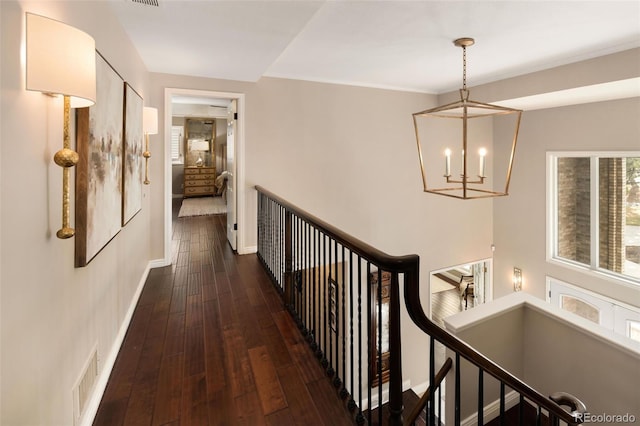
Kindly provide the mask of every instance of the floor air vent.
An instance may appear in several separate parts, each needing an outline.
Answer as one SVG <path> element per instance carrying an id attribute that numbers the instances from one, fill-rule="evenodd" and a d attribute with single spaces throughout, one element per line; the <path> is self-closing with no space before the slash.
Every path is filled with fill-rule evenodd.
<path id="1" fill-rule="evenodd" d="M 73 390 L 74 410 L 74 418 L 76 425 L 83 414 L 90 397 L 98 376 L 98 366 L 97 347 L 94 347 L 89 358 L 86 362 L 82 373 Z"/>
<path id="2" fill-rule="evenodd" d="M 136 3 L 149 6 L 159 7 L 159 0 L 131 0 L 132 3 Z"/>

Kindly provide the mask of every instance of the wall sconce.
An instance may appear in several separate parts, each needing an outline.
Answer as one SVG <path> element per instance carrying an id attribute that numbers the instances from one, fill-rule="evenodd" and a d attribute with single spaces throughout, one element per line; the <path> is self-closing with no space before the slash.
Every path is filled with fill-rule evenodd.
<path id="1" fill-rule="evenodd" d="M 484 198 L 508 195 L 509 185 L 522 111 L 517 109 L 470 100 L 466 77 L 466 48 L 473 45 L 475 41 L 471 38 L 461 38 L 454 41 L 455 46 L 463 48 L 463 72 L 462 87 L 459 91 L 461 100 L 412 114 L 424 192 L 442 195 L 462 199 Z M 504 189 L 501 188 L 497 173 L 487 174 L 492 168 L 487 166 L 487 144 L 492 145 L 492 140 L 487 140 L 493 126 L 498 120 L 503 121 L 514 128 L 510 151 L 498 152 L 494 151 L 489 160 L 495 171 L 504 166 L 506 170 L 505 174 Z M 460 167 L 453 174 L 451 165 L 452 153 Z M 433 181 L 442 181 L 445 186 L 436 188 L 432 186 Z M 452 151 L 448 143 L 460 146 Z M 469 164 L 470 160 L 478 165 L 477 168 Z M 440 165 L 444 154 L 444 168 Z M 425 159 L 429 162 L 425 168 Z"/>
<path id="2" fill-rule="evenodd" d="M 151 155 L 149 148 L 149 134 L 158 134 L 158 118 L 157 109 L 152 107 L 144 107 L 143 112 L 143 129 L 145 136 L 145 151 L 143 152 L 143 156 L 145 159 L 145 177 L 144 184 L 148 185 L 150 182 L 148 178 L 148 162 Z"/>
<path id="3" fill-rule="evenodd" d="M 38 15 L 26 13 L 26 89 L 41 92 L 50 96 L 63 95 L 64 100 L 63 127 L 63 148 L 54 154 L 54 162 L 63 168 L 62 227 L 56 234 L 58 238 L 64 239 L 72 237 L 76 231 L 69 224 L 70 207 L 69 182 L 70 168 L 78 163 L 78 154 L 70 148 L 69 122 L 70 118 L 70 108 L 88 107 L 94 104 L 96 98 L 95 43 L 93 38 L 80 30 L 58 21 Z"/>
<path id="4" fill-rule="evenodd" d="M 520 268 L 514 267 L 513 272 L 513 288 L 515 292 L 521 291 L 522 289 L 522 272 Z"/>

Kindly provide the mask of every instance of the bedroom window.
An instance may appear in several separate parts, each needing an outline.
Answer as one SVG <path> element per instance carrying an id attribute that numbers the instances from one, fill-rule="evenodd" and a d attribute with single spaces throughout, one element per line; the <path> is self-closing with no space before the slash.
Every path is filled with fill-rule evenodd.
<path id="1" fill-rule="evenodd" d="M 183 161 L 182 143 L 184 131 L 184 126 L 172 126 L 171 141 L 171 155 L 172 163 L 181 164 Z"/>
<path id="2" fill-rule="evenodd" d="M 548 153 L 549 183 L 550 258 L 640 283 L 640 153 L 572 153 Z"/>

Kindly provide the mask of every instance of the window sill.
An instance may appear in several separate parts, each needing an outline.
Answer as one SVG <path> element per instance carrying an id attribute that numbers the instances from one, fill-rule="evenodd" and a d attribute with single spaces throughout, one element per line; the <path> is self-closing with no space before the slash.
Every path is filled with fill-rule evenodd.
<path id="1" fill-rule="evenodd" d="M 548 258 L 547 262 L 551 264 L 567 268 L 576 271 L 581 272 L 591 277 L 603 279 L 616 284 L 622 285 L 629 288 L 636 289 L 636 290 L 640 288 L 640 280 L 637 280 L 631 277 L 624 277 L 599 270 L 595 270 L 581 264 L 580 264 L 565 260 L 556 258 Z"/>

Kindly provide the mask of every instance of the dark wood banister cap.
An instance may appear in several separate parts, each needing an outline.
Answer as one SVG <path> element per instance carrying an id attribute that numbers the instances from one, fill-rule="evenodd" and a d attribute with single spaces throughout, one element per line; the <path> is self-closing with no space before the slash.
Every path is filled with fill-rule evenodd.
<path id="1" fill-rule="evenodd" d="M 586 405 L 576 397 L 568 393 L 564 392 L 557 392 L 549 396 L 550 399 L 556 403 L 561 406 L 568 406 L 570 409 L 569 414 L 579 423 L 581 423 L 585 413 L 587 412 Z"/>

